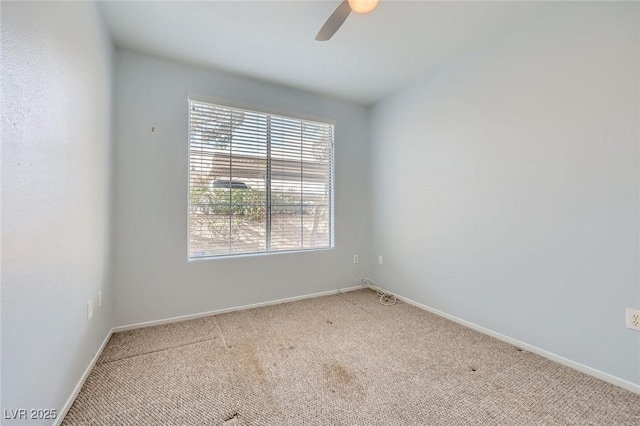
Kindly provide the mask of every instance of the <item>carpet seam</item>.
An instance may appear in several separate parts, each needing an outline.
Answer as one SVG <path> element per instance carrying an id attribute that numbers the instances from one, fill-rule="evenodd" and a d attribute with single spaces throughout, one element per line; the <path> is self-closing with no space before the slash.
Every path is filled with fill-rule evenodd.
<path id="1" fill-rule="evenodd" d="M 184 344 L 180 345 L 171 346 L 134 355 L 103 362 L 98 362 L 95 366 L 107 365 L 112 363 L 131 359 L 152 354 L 158 353 L 170 350 L 199 344 L 217 340 L 214 338 L 210 339 L 205 339 Z M 225 346 L 226 349 L 231 349 L 229 346 Z"/>

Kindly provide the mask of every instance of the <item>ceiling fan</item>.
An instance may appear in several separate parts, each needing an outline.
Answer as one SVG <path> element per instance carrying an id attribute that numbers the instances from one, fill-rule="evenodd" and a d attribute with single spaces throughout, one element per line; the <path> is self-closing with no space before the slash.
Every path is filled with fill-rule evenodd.
<path id="1" fill-rule="evenodd" d="M 352 10 L 357 13 L 368 13 L 375 9 L 379 2 L 379 0 L 343 0 L 341 3 L 330 16 L 320 30 L 315 38 L 318 41 L 327 41 L 333 36 L 346 20 Z"/>

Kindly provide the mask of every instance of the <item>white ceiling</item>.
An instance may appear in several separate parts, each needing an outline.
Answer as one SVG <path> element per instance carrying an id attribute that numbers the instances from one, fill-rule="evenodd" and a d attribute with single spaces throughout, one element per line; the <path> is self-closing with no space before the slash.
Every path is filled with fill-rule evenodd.
<path id="1" fill-rule="evenodd" d="M 376 10 L 366 15 L 352 14 L 329 42 L 314 41 L 315 34 L 341 1 L 291 1 L 115 1 L 102 3 L 101 8 L 116 45 L 162 57 L 338 97 L 365 105 L 371 104 L 400 89 L 420 76 L 460 55 L 481 49 L 483 44 L 508 36 L 513 29 L 530 22 L 550 7 L 548 2 L 462 2 L 400 1 L 382 0 Z"/>

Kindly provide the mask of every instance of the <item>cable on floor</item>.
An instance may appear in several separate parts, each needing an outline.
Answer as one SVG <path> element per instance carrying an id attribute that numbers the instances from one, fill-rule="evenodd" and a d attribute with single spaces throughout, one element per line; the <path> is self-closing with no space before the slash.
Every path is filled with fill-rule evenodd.
<path id="1" fill-rule="evenodd" d="M 375 281 L 369 278 L 362 278 L 361 281 L 362 286 L 376 291 L 378 297 L 381 304 L 385 306 L 391 306 L 397 304 L 397 299 L 395 295 L 391 293 L 386 292 L 378 287 Z"/>
<path id="2" fill-rule="evenodd" d="M 369 278 L 364 278 L 360 279 L 353 277 L 346 277 L 341 283 L 338 289 L 339 294 L 345 293 L 342 290 L 343 286 L 348 282 L 351 281 L 359 283 L 363 288 L 368 288 L 376 291 L 378 299 L 382 305 L 387 306 L 395 305 L 397 302 L 396 296 L 394 294 L 386 292 L 378 287 L 376 282 Z"/>

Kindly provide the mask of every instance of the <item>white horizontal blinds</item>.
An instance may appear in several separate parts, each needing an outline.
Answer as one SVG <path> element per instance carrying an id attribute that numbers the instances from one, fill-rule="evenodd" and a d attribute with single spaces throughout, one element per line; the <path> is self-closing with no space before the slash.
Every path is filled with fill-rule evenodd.
<path id="1" fill-rule="evenodd" d="M 333 197 L 332 171 L 333 159 L 333 125 L 309 122 L 303 122 L 302 156 L 304 165 L 302 174 L 303 188 L 303 246 L 313 248 L 331 247 L 331 222 L 332 214 L 331 201 Z"/>
<path id="2" fill-rule="evenodd" d="M 331 247 L 331 220 L 333 140 L 333 126 L 190 100 L 190 180 L 189 213 L 190 239 L 189 256 L 193 258 L 232 254 Z"/>
<path id="3" fill-rule="evenodd" d="M 307 248 L 330 247 L 330 223 L 331 173 L 332 125 L 323 124 L 276 116 L 271 116 L 271 231 L 271 245 L 273 250 L 293 250 Z"/>
<path id="4" fill-rule="evenodd" d="M 199 257 L 262 251 L 266 250 L 266 140 L 267 118 L 265 114 L 191 101 L 190 116 L 190 257 Z"/>

